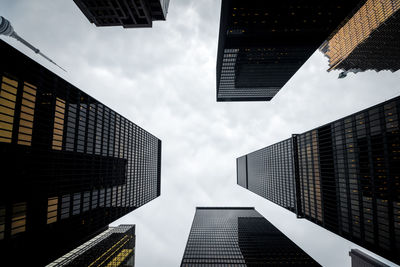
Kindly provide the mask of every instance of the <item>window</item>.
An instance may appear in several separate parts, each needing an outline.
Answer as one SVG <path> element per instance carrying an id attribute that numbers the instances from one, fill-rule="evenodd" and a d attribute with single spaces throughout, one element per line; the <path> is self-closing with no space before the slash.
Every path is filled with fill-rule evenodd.
<path id="1" fill-rule="evenodd" d="M 47 219 L 47 224 L 49 224 L 53 223 L 57 221 L 58 200 L 58 197 L 50 197 L 52 198 L 48 198 Z"/>
<path id="2" fill-rule="evenodd" d="M 4 206 L 0 206 L 0 240 L 4 239 L 5 222 L 5 208 Z"/>
<path id="3" fill-rule="evenodd" d="M 17 92 L 18 82 L 3 76 L 2 79 L 0 91 L 0 142 L 11 143 L 12 139 L 13 124 L 14 118 L 15 103 L 16 97 Z"/>
<path id="4" fill-rule="evenodd" d="M 68 194 L 63 196 L 62 195 L 61 212 L 61 219 L 64 219 L 69 217 L 70 213 L 70 195 Z"/>
<path id="5" fill-rule="evenodd" d="M 75 215 L 79 214 L 81 211 L 81 193 L 75 193 L 73 196 L 73 209 L 72 214 Z"/>
<path id="6" fill-rule="evenodd" d="M 12 214 L 11 235 L 14 235 L 18 233 L 24 232 L 26 229 L 26 202 L 21 202 L 23 203 L 17 203 L 13 205 L 12 212 Z"/>
<path id="7" fill-rule="evenodd" d="M 56 100 L 55 112 L 54 117 L 54 124 L 53 135 L 52 148 L 55 150 L 61 150 L 62 148 L 63 135 L 64 125 L 65 105 L 65 101 L 57 97 Z"/>
<path id="8" fill-rule="evenodd" d="M 34 113 L 36 98 L 36 87 L 26 82 L 25 81 L 23 89 L 23 93 L 21 106 L 20 121 L 18 137 L 18 144 L 23 145 L 31 146 L 32 132 L 33 127 Z"/>

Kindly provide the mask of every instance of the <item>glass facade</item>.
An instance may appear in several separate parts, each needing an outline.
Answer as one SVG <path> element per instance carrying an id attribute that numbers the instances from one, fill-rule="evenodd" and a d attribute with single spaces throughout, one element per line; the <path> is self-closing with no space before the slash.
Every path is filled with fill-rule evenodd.
<path id="1" fill-rule="evenodd" d="M 293 137 L 293 172 L 292 177 L 295 181 L 295 189 L 292 198 L 296 198 L 297 204 L 296 212 L 300 217 L 304 217 L 339 235 L 399 264 L 398 254 L 400 250 L 400 135 L 399 127 L 400 96 L 380 104 L 325 125 Z M 268 183 L 271 178 L 265 171 L 274 166 L 263 154 L 268 147 L 244 156 L 247 160 L 247 164 L 238 162 L 238 183 L 243 187 L 243 173 L 248 173 L 248 184 L 246 188 L 282 206 L 279 201 L 274 200 L 274 196 L 281 194 L 282 190 L 278 185 L 271 186 L 271 191 L 261 191 L 262 185 Z M 283 151 L 276 150 L 270 156 L 283 164 L 285 160 Z M 277 179 L 285 183 L 285 178 L 276 175 Z M 283 177 L 289 172 L 279 171 Z"/>
<path id="2" fill-rule="evenodd" d="M 230 0 L 222 0 L 219 39 L 217 61 L 217 101 L 270 101 L 305 62 L 329 36 L 334 30 L 358 4 L 359 0 L 321 1 L 316 0 L 287 2 L 255 0 L 250 1 Z"/>
<path id="3" fill-rule="evenodd" d="M 83 0 L 74 0 L 75 3 L 92 24 L 93 23 L 97 26 L 122 26 L 126 28 L 152 27 L 152 21 L 166 20 L 170 0 L 152 0 L 130 1 L 121 1 L 105 0 L 101 1 Z"/>
<path id="4" fill-rule="evenodd" d="M 88 239 L 113 221 L 154 199 L 160 195 L 161 155 L 161 143 L 159 139 L 54 74 L 5 43 L 0 41 L 1 58 L 0 71 L 0 158 L 2 173 L 6 175 L 0 188 L 0 248 L 11 256 L 20 249 L 29 248 L 33 250 L 37 247 L 48 253 L 39 253 L 29 264 L 43 265 L 60 256 Z"/>
<path id="5" fill-rule="evenodd" d="M 295 182 L 293 170 L 293 155 L 292 140 L 291 138 L 275 144 L 241 157 L 237 161 L 238 181 L 241 186 L 283 207 L 293 211 L 296 211 L 295 186 Z"/>
<path id="6" fill-rule="evenodd" d="M 181 265 L 182 267 L 229 266 L 240 267 L 253 266 L 321 266 L 263 217 L 253 208 L 216 208 L 198 207 L 196 211 Z"/>
<path id="7" fill-rule="evenodd" d="M 120 225 L 117 227 L 111 227 L 90 240 L 81 245 L 58 259 L 47 265 L 47 267 L 59 266 L 82 266 L 115 267 L 119 266 L 130 267 L 134 267 L 135 249 L 135 225 Z"/>
<path id="8" fill-rule="evenodd" d="M 341 69 L 354 72 L 368 70 L 388 70 L 395 71 L 400 69 L 400 53 L 397 48 L 400 41 L 400 21 L 399 17 L 400 11 L 400 1 L 396 0 L 369 0 L 360 2 L 364 4 L 340 27 L 335 32 L 319 49 L 329 58 L 329 71 L 337 69 Z"/>

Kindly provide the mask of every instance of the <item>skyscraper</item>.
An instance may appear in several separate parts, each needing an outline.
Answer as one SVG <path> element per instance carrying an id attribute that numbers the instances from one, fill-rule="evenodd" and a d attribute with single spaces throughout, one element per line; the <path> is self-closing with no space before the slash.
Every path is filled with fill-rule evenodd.
<path id="1" fill-rule="evenodd" d="M 197 207 L 192 226 L 182 261 L 181 267 L 210 266 L 233 266 L 237 267 L 254 266 L 319 266 L 319 264 L 263 217 L 253 208 L 244 207 Z"/>
<path id="2" fill-rule="evenodd" d="M 21 264 L 32 266 L 47 264 L 106 229 L 109 223 L 145 204 L 160 195 L 161 141 L 149 133 L 64 80 L 2 41 L 0 41 L 1 60 L 0 66 L 0 165 L 2 172 L 2 186 L 0 186 L 0 249 L 3 259 L 12 259 L 19 258 Z M 20 252 L 31 253 L 35 257 L 20 257 Z"/>
<path id="3" fill-rule="evenodd" d="M 170 0 L 143 0 L 139 1 L 129 0 L 104 0 L 100 1 L 84 0 L 74 0 L 75 3 L 92 24 L 93 23 L 97 26 L 122 26 L 126 28 L 152 27 L 152 21 L 166 20 Z"/>
<path id="4" fill-rule="evenodd" d="M 81 245 L 48 265 L 46 267 L 51 267 L 55 266 L 59 267 L 64 266 L 104 266 L 111 267 L 115 266 L 134 267 L 135 247 L 135 225 L 120 225 L 117 227 L 111 227 L 90 240 Z"/>
<path id="5" fill-rule="evenodd" d="M 322 45 L 320 49 L 329 59 L 329 67 L 328 71 L 335 70 L 344 70 L 346 75 L 347 72 L 356 72 L 368 70 L 377 70 L 375 71 L 387 70 L 396 71 L 400 69 L 400 50 L 399 46 L 400 40 L 400 0 L 367 0 L 357 11 L 354 15 L 348 19 L 346 23 L 337 29 L 335 33 Z"/>
<path id="6" fill-rule="evenodd" d="M 304 1 L 299 0 L 293 1 L 274 1 L 252 0 L 245 1 L 235 0 L 222 0 L 217 62 L 217 101 L 270 101 L 305 62 L 329 36 L 356 6 L 360 0 L 320 1 L 316 0 Z"/>
<path id="7" fill-rule="evenodd" d="M 352 265 L 350 266 L 355 267 L 390 267 L 365 253 L 357 249 L 353 249 L 349 252 L 349 256 L 351 257 Z"/>
<path id="8" fill-rule="evenodd" d="M 285 159 L 286 150 L 272 150 L 273 145 L 262 150 L 274 152 L 265 158 L 277 159 L 278 163 L 259 159 L 260 150 L 244 156 L 247 163 L 243 164 L 243 157 L 239 158 L 237 164 L 238 180 L 240 174 L 247 173 L 248 184 L 244 187 L 282 206 L 282 192 L 291 192 L 293 182 L 295 190 L 290 198 L 296 198 L 295 212 L 299 217 L 303 217 L 351 241 L 395 262 L 400 263 L 398 255 L 400 248 L 400 135 L 399 127 L 400 96 L 380 104 L 304 133 L 292 136 L 292 160 Z M 292 184 L 288 183 L 285 174 L 289 172 L 282 167 L 274 172 L 277 166 L 289 166 L 292 161 Z M 256 190 L 252 184 L 261 187 Z"/>

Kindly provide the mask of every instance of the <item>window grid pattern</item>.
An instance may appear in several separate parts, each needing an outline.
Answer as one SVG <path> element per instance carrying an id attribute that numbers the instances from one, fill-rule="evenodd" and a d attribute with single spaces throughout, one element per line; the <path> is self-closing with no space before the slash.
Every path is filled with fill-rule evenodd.
<path id="1" fill-rule="evenodd" d="M 12 134 L 14 121 L 15 105 L 18 83 L 17 81 L 4 76 L 2 76 L 1 86 L 0 93 L 0 142 L 11 143 L 12 139 Z"/>
<path id="2" fill-rule="evenodd" d="M 31 146 L 33 124 L 35 107 L 36 97 L 36 87 L 26 82 L 25 81 L 23 88 L 23 93 L 22 97 L 21 110 L 19 126 L 18 140 L 18 144 L 23 145 Z"/>
<path id="3" fill-rule="evenodd" d="M 252 266 L 320 266 L 316 262 L 303 251 L 282 233 L 252 208 L 197 208 L 188 239 L 181 265 L 182 267 L 229 266 L 239 267 Z"/>

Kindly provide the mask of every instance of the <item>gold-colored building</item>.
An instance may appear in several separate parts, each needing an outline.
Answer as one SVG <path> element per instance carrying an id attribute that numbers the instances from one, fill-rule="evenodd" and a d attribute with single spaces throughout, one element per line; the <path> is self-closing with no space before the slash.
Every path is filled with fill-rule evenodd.
<path id="1" fill-rule="evenodd" d="M 329 71 L 338 69 L 356 72 L 371 69 L 378 71 L 383 70 L 397 71 L 400 67 L 400 49 L 399 45 L 400 27 L 399 13 L 400 7 L 400 0 L 367 0 L 343 25 L 336 30 L 319 49 L 329 58 Z"/>

